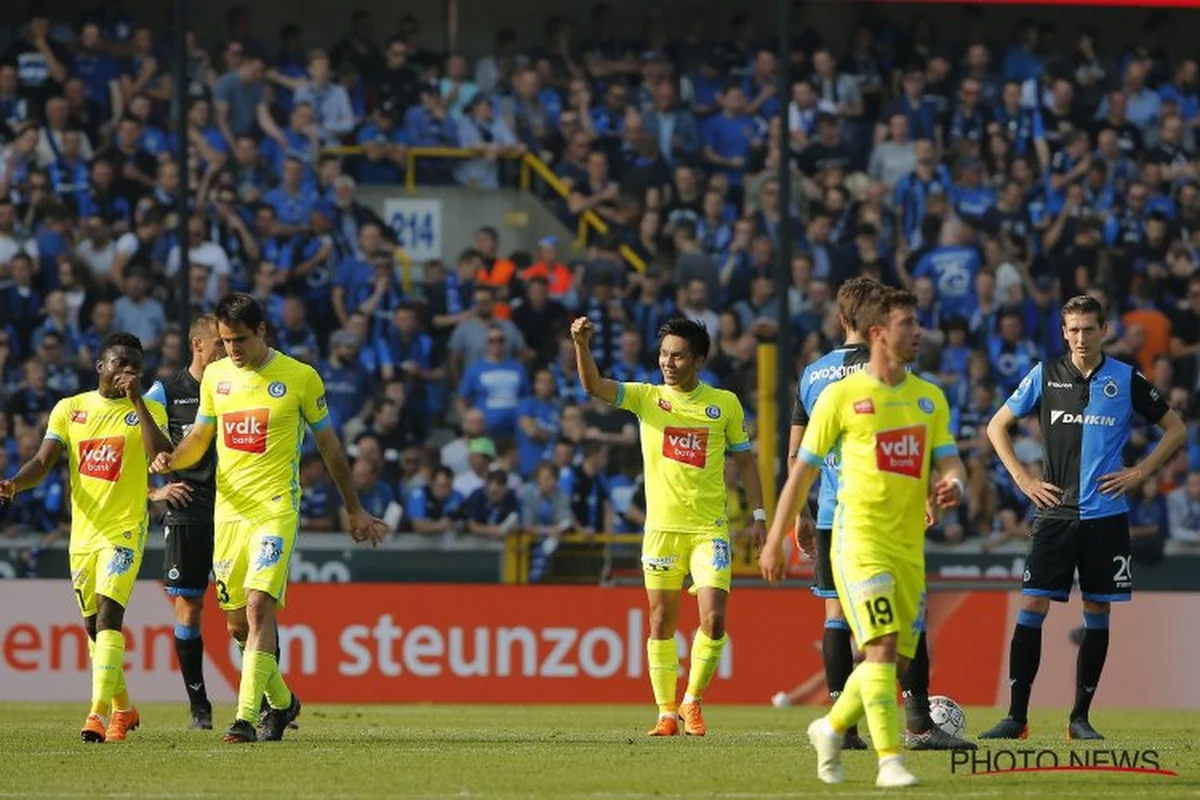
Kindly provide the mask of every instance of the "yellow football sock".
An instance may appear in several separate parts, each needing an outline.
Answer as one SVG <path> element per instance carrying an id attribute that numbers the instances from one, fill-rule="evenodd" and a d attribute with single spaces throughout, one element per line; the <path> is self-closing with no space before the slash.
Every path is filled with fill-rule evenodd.
<path id="1" fill-rule="evenodd" d="M 267 682 L 265 691 L 268 702 L 271 707 L 278 710 L 290 708 L 292 700 L 292 694 L 283 677 L 279 666 L 276 662 L 274 668 Z"/>
<path id="2" fill-rule="evenodd" d="M 854 671 L 863 673 L 860 686 L 867 721 L 875 749 L 880 759 L 900 753 L 900 732 L 896 691 L 897 669 L 895 663 L 865 662 Z"/>
<path id="3" fill-rule="evenodd" d="M 647 660 L 650 679 L 656 704 L 658 705 L 660 713 L 670 713 L 676 711 L 676 688 L 679 664 L 674 637 L 667 639 L 647 639 Z"/>
<path id="4" fill-rule="evenodd" d="M 716 640 L 713 639 L 697 628 L 692 644 L 688 680 L 684 702 L 699 702 L 717 670 L 727 638 L 727 634 Z"/>
<path id="5" fill-rule="evenodd" d="M 852 671 L 841 692 L 826 717 L 835 733 L 842 734 L 864 717 L 864 706 L 861 688 L 863 675 L 862 676 L 862 665 Z"/>
<path id="6" fill-rule="evenodd" d="M 274 654 L 253 650 L 249 650 L 244 653 L 238 700 L 237 719 L 256 724 L 258 719 L 262 700 L 272 672 L 277 670 L 277 664 Z"/>
<path id="7" fill-rule="evenodd" d="M 92 702 L 91 713 L 103 716 L 107 716 L 123 670 L 124 650 L 124 637 L 120 630 L 104 630 L 97 633 L 93 655 L 92 672 Z"/>
<path id="8" fill-rule="evenodd" d="M 122 668 L 118 674 L 118 682 L 113 695 L 112 702 L 112 707 L 113 711 L 128 711 L 131 707 L 131 700 L 127 688 L 126 677 L 122 666 Z"/>

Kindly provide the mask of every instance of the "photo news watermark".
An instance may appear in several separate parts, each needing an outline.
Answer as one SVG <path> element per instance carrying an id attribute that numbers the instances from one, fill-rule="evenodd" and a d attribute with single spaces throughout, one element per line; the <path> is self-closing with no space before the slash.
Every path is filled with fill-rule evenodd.
<path id="1" fill-rule="evenodd" d="M 951 774 L 975 776 L 1044 772 L 1071 772 L 1124 773 L 1178 777 L 1177 773 L 1162 766 L 1159 751 L 1151 749 L 1084 749 L 1061 752 L 1049 749 L 1023 748 L 1019 749 L 982 749 L 974 751 L 956 750 L 950 753 Z"/>

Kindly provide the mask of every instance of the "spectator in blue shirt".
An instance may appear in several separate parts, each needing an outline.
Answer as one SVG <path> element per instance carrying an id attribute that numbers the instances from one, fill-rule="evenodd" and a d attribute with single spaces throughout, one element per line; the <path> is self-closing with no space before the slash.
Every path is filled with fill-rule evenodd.
<path id="1" fill-rule="evenodd" d="M 333 488 L 319 453 L 308 453 L 301 458 L 300 470 L 301 494 L 300 507 L 301 527 L 307 531 L 333 531 L 339 521 L 335 506 Z"/>
<path id="2" fill-rule="evenodd" d="M 404 118 L 405 135 L 411 147 L 432 148 L 453 148 L 459 146 L 458 130 L 454 121 L 448 114 L 436 83 L 422 85 L 420 104 L 406 110 Z M 424 161 L 416 165 L 420 180 L 427 182 L 446 183 L 452 171 L 452 165 L 434 161 L 428 163 Z"/>
<path id="3" fill-rule="evenodd" d="M 516 530 L 520 520 L 520 508 L 516 495 L 508 486 L 508 475 L 502 468 L 488 473 L 484 487 L 476 490 L 467 500 L 465 510 L 468 531 L 474 535 L 492 539 L 501 539 Z"/>
<path id="4" fill-rule="evenodd" d="M 554 446 L 561 433 L 562 402 L 557 396 L 557 388 L 553 374 L 545 367 L 535 373 L 533 383 L 533 394 L 521 400 L 517 410 L 518 417 L 517 440 L 520 475 L 527 478 L 532 475 L 538 464 L 553 457 Z"/>
<path id="5" fill-rule="evenodd" d="M 435 354 L 432 337 L 420 330 L 417 308 L 409 302 L 403 302 L 398 305 L 393 314 L 390 326 L 385 329 L 378 348 L 381 355 L 380 366 L 383 379 L 389 381 L 395 379 L 403 381 L 409 396 L 409 406 L 419 418 L 426 419 L 432 414 L 440 414 L 441 408 L 439 383 L 444 375 L 440 355 Z"/>
<path id="6" fill-rule="evenodd" d="M 644 114 L 643 121 L 645 133 L 657 142 L 659 151 L 666 163 L 673 168 L 682 162 L 693 159 L 699 152 L 701 143 L 700 128 L 693 114 L 678 104 L 678 93 L 675 83 L 670 80 L 661 80 L 653 88 L 653 107 Z"/>
<path id="7" fill-rule="evenodd" d="M 522 487 L 519 497 L 521 506 L 521 525 L 524 530 L 535 535 L 536 541 L 532 549 L 529 580 L 537 583 L 545 576 L 550 562 L 550 557 L 556 549 L 562 535 L 574 525 L 568 495 L 559 484 L 557 467 L 547 459 L 536 466 L 534 480 Z"/>
<path id="8" fill-rule="evenodd" d="M 488 434 L 493 437 L 513 438 L 516 433 L 520 400 L 530 392 L 528 375 L 522 363 L 504 356 L 508 343 L 504 328 L 494 324 L 488 327 L 485 357 L 467 366 L 459 390 L 458 408 L 460 414 L 473 407 L 484 411 Z"/>
<path id="9" fill-rule="evenodd" d="M 876 145 L 885 140 L 888 134 L 887 120 L 893 115 L 898 113 L 906 116 L 909 122 L 909 135 L 914 140 L 928 139 L 932 141 L 941 134 L 938 128 L 938 115 L 935 101 L 925 93 L 925 76 L 921 66 L 914 65 L 905 69 L 902 81 L 902 94 L 886 106 L 880 122 L 876 125 L 875 138 Z"/>
<path id="10" fill-rule="evenodd" d="M 316 131 L 312 107 L 307 103 L 296 103 L 289 116 L 289 125 L 279 130 L 279 138 L 270 137 L 264 138 L 259 148 L 259 154 L 265 164 L 277 175 L 285 175 L 286 168 L 285 161 L 292 159 L 299 161 L 303 167 L 302 175 L 305 187 L 312 187 L 315 182 L 315 161 L 320 144 Z"/>
<path id="11" fill-rule="evenodd" d="M 405 506 L 407 520 L 413 531 L 421 535 L 446 534 L 458 528 L 462 520 L 464 501 L 460 494 L 453 489 L 454 473 L 449 467 L 443 466 L 436 470 L 428 485 L 415 488 L 411 493 Z"/>
<path id="12" fill-rule="evenodd" d="M 360 344 L 353 334 L 344 330 L 334 331 L 330 338 L 329 358 L 321 362 L 318 371 L 324 383 L 328 408 L 335 429 L 340 435 L 346 422 L 362 414 L 370 397 L 370 384 L 366 372 L 358 362 L 358 351 Z"/>
<path id="13" fill-rule="evenodd" d="M 1006 54 L 1002 69 L 1002 75 L 1005 81 L 1017 81 L 1023 83 L 1028 80 L 1035 79 L 1041 75 L 1042 69 L 1041 58 L 1036 53 L 1039 37 L 1038 24 L 1032 20 L 1027 19 L 1022 22 L 1017 34 L 1017 42 L 1012 45 Z"/>
<path id="14" fill-rule="evenodd" d="M 397 506 L 394 489 L 380 478 L 378 465 L 373 459 L 359 458 L 354 461 L 352 468 L 352 476 L 354 487 L 364 509 L 373 516 L 381 519 L 396 514 L 392 506 Z M 341 522 L 343 530 L 349 530 L 349 516 L 344 506 L 340 511 Z"/>
<path id="15" fill-rule="evenodd" d="M 988 336 L 988 352 L 993 374 L 1003 395 L 1011 395 L 1023 378 L 1040 359 L 1036 347 L 1023 334 L 1023 317 L 1019 311 L 1005 310 L 998 315 L 996 335 Z"/>
<path id="16" fill-rule="evenodd" d="M 344 325 L 350 313 L 358 309 L 358 303 L 353 300 L 359 293 L 357 288 L 364 285 L 369 287 L 376 281 L 376 269 L 373 262 L 376 254 L 385 247 L 382 231 L 378 225 L 369 222 L 361 227 L 358 234 L 359 242 L 358 252 L 364 253 L 362 258 L 347 256 L 337 266 L 333 276 L 332 306 L 339 322 Z"/>
<path id="17" fill-rule="evenodd" d="M 375 109 L 372 115 L 360 129 L 357 135 L 357 142 L 364 150 L 358 166 L 358 181 L 363 184 L 395 184 L 401 181 L 404 168 L 408 142 L 405 132 L 397 126 L 397 118 L 400 113 L 391 100 L 387 100 Z"/>
<path id="18" fill-rule="evenodd" d="M 969 319 L 975 312 L 978 305 L 978 299 L 975 292 L 975 278 L 982 268 L 982 262 L 978 250 L 969 244 L 971 233 L 962 222 L 952 221 L 947 223 L 946 244 L 935 246 L 921 258 L 912 274 L 914 278 L 926 277 L 933 281 L 941 311 L 946 317 L 957 316 Z"/>
<path id="19" fill-rule="evenodd" d="M 336 144 L 340 138 L 354 130 L 356 121 L 348 93 L 341 85 L 332 81 L 329 56 L 324 50 L 316 49 L 309 56 L 308 79 L 300 81 L 299 85 L 294 87 L 294 102 L 296 106 L 307 103 L 311 108 L 317 134 L 325 144 Z"/>
<path id="20" fill-rule="evenodd" d="M 116 59 L 102 52 L 101 30 L 95 22 L 87 22 L 81 28 L 78 42 L 73 55 L 73 72 L 83 78 L 88 100 L 97 105 L 106 119 L 110 116 L 113 102 L 114 84 L 120 78 L 121 68 Z"/>
<path id="21" fill-rule="evenodd" d="M 899 213 L 903 238 L 912 248 L 916 248 L 915 240 L 926 213 L 929 198 L 934 195 L 948 196 L 952 187 L 952 180 L 946 167 L 937 161 L 933 144 L 929 139 L 919 139 L 914 144 L 916 167 L 913 172 L 898 183 L 895 190 L 894 206 Z"/>
<path id="22" fill-rule="evenodd" d="M 305 164 L 297 157 L 289 155 L 283 161 L 282 181 L 279 186 L 265 194 L 264 201 L 273 207 L 278 222 L 277 235 L 294 235 L 305 229 L 314 205 L 318 199 L 315 191 L 305 186 L 304 177 Z"/>
<path id="23" fill-rule="evenodd" d="M 995 205 L 996 197 L 995 191 L 983 182 L 984 164 L 978 159 L 969 159 L 960 167 L 960 180 L 951 188 L 950 199 L 956 213 L 960 218 L 978 225 Z"/>
<path id="24" fill-rule="evenodd" d="M 483 95 L 477 95 L 466 107 L 465 113 L 457 118 L 458 137 L 461 147 L 481 149 L 487 152 L 487 156 L 483 158 L 464 160 L 455 169 L 456 180 L 460 185 L 483 189 L 498 189 L 500 184 L 500 173 L 497 161 L 499 156 L 506 154 L 523 153 L 526 148 L 509 128 L 503 117 L 495 115 L 490 99 Z"/>
<path id="25" fill-rule="evenodd" d="M 745 113 L 745 96 L 741 85 L 731 81 L 726 87 L 721 99 L 722 113 L 709 119 L 705 124 L 703 137 L 705 161 L 725 174 L 735 199 L 740 198 L 740 191 L 753 151 L 762 146 L 762 142 L 757 138 L 757 127 L 753 119 Z"/>

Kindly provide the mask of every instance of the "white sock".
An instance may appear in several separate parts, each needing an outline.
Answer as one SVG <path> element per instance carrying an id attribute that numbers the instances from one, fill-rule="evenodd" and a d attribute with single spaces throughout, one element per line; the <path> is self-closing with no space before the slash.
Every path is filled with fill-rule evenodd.
<path id="1" fill-rule="evenodd" d="M 699 702 L 699 699 L 689 693 L 685 693 L 683 697 L 682 704 L 694 703 Z"/>
<path id="2" fill-rule="evenodd" d="M 818 721 L 820 732 L 824 736 L 832 738 L 838 736 L 837 732 L 833 728 L 827 717 L 821 717 Z"/>
<path id="3" fill-rule="evenodd" d="M 887 756 L 881 757 L 878 762 L 881 769 L 886 764 L 893 761 L 901 765 L 904 763 L 902 754 L 894 754 Z"/>

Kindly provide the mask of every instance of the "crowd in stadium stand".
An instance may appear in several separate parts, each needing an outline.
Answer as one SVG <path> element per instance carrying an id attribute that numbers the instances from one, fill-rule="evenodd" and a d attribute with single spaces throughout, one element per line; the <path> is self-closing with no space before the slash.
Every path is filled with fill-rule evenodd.
<path id="1" fill-rule="evenodd" d="M 703 380 L 738 392 L 754 415 L 756 343 L 789 335 L 803 365 L 840 341 L 834 298 L 841 281 L 861 273 L 916 292 L 924 340 L 917 368 L 944 386 L 970 476 L 969 500 L 930 532 L 933 539 L 1013 548 L 1027 536 L 1031 509 L 989 448 L 985 422 L 1033 364 L 1064 352 L 1056 311 L 1061 299 L 1086 291 L 1109 310 L 1108 355 L 1134 363 L 1191 420 L 1200 376 L 1200 84 L 1196 58 L 1166 53 L 1157 36 L 1171 18 L 1151 14 L 1120 48 L 1105 53 L 1092 30 L 1063 31 L 1029 20 L 1010 31 L 991 30 L 978 6 L 946 25 L 922 18 L 904 30 L 877 13 L 839 42 L 799 21 L 790 43 L 795 81 L 780 87 L 771 26 L 745 12 L 716 24 L 707 14 L 649 15 L 638 38 L 602 4 L 581 24 L 553 17 L 538 34 L 501 29 L 482 59 L 433 52 L 414 18 L 381 19 L 357 10 L 340 39 L 285 23 L 271 47 L 245 5 L 230 12 L 226 41 L 189 41 L 186 87 L 174 83 L 168 35 L 106 4 L 84 21 L 36 17 L 9 33 L 0 78 L 0 474 L 8 475 L 35 451 L 56 398 L 94 386 L 96 344 L 112 329 L 132 330 L 148 348 L 149 382 L 187 363 L 176 288 L 186 279 L 194 312 L 210 310 L 227 290 L 251 291 L 267 308 L 276 348 L 318 366 L 369 510 L 403 505 L 402 531 L 438 538 L 500 538 L 521 527 L 552 540 L 565 530 L 639 532 L 642 508 L 634 419 L 590 401 L 579 387 L 566 328 L 572 315 L 587 314 L 596 326 L 595 352 L 603 373 L 621 380 L 657 380 L 654 331 L 672 313 L 703 321 L 714 339 Z M 514 181 L 505 156 L 530 152 L 547 163 L 570 192 L 544 198 L 572 231 L 579 214 L 594 211 L 610 228 L 580 253 L 548 234 L 533 252 L 511 252 L 495 229 L 481 228 L 473 241 L 448 243 L 454 258 L 416 266 L 420 281 L 404 286 L 391 231 L 357 196 L 359 185 L 403 182 L 408 147 L 479 147 L 478 159 L 417 161 L 418 182 L 490 189 Z M 1131 514 L 1139 559 L 1157 561 L 1167 542 L 1200 543 L 1200 446 L 1194 421 L 1188 449 L 1138 492 Z M 11 508 L 4 531 L 56 532 L 68 509 L 62 479 L 48 480 Z M 309 530 L 338 530 L 338 513 L 316 457 L 305 462 L 304 516 Z M 179 135 L 188 137 L 188 259 L 183 265 L 176 225 L 180 166 L 173 158 Z M 728 482 L 733 529 L 747 528 L 750 514 L 731 465 Z M 1043 456 L 1035 423 L 1026 423 L 1016 448 L 1033 469 Z M 787 285 L 775 283 L 781 238 L 789 216 L 794 243 Z M 172 110 L 185 91 L 191 102 L 186 133 L 174 129 Z M 1152 426 L 1136 432 L 1131 451 L 1153 445 Z M 625 262 L 624 244 L 648 267 L 643 274 Z M 781 197 L 780 170 L 791 170 L 791 196 Z M 357 155 L 328 153 L 335 145 L 360 145 Z M 429 436 L 451 428 L 440 448 Z"/>

